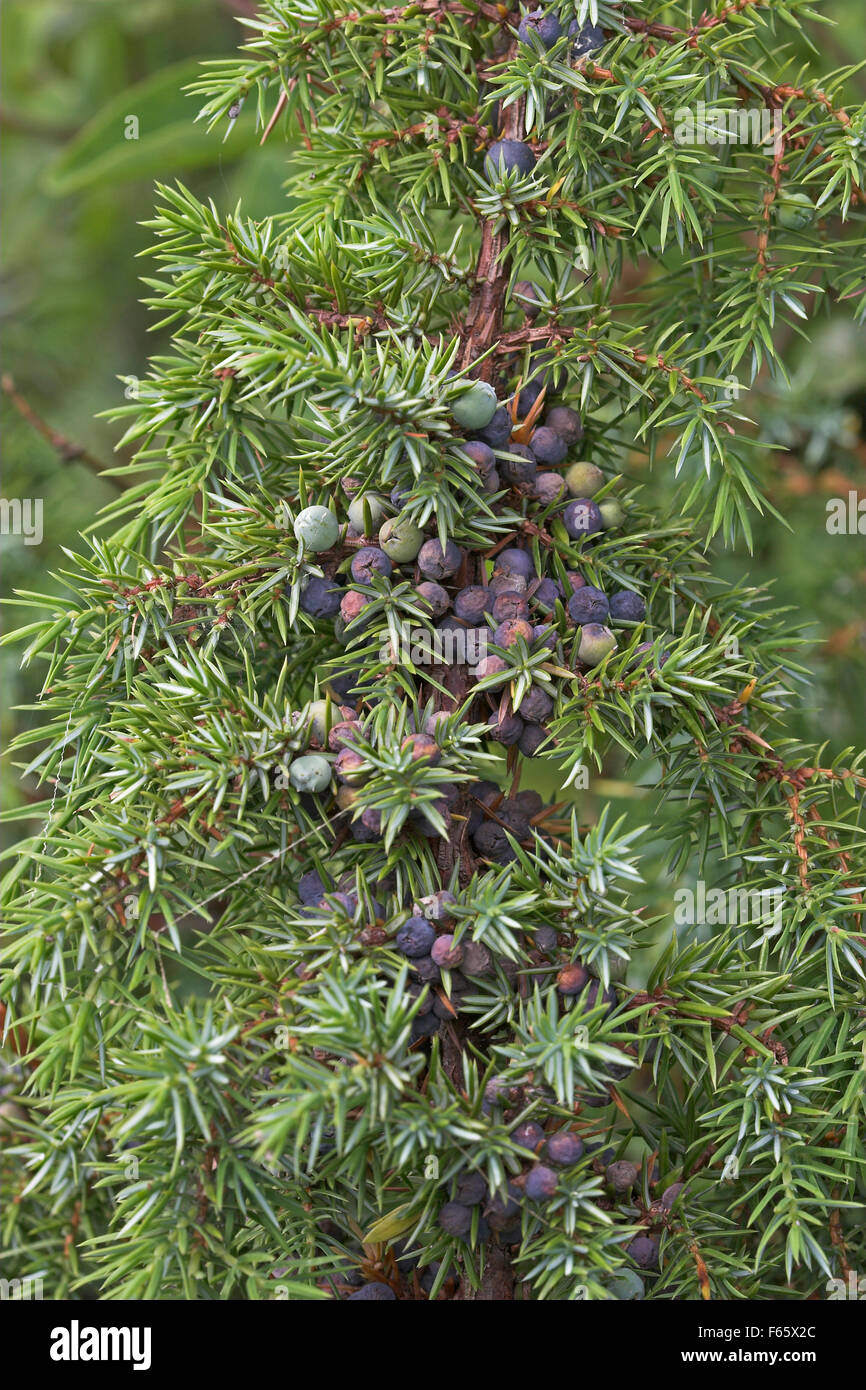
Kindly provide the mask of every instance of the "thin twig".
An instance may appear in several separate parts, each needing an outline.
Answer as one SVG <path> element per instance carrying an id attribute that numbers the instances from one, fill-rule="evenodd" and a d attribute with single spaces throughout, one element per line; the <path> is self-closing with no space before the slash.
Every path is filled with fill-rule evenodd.
<path id="1" fill-rule="evenodd" d="M 122 488 L 126 485 L 118 479 L 107 475 L 105 464 L 85 448 L 72 442 L 42 419 L 18 390 L 12 377 L 5 373 L 0 380 L 0 386 L 22 418 L 36 430 L 55 450 L 64 462 L 81 462 L 98 474 L 105 477 L 117 487 Z"/>

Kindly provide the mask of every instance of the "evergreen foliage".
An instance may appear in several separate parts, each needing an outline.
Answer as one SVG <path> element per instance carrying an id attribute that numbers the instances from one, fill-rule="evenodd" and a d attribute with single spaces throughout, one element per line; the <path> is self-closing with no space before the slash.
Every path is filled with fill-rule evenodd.
<path id="1" fill-rule="evenodd" d="M 806 676 L 789 610 L 762 589 L 714 574 L 712 547 L 751 538 L 753 514 L 766 512 L 760 442 L 728 379 L 784 370 L 777 339 L 831 296 L 862 316 L 863 112 L 841 104 L 852 71 L 791 71 L 784 36 L 814 14 L 805 0 L 637 6 L 562 0 L 552 27 L 485 0 L 428 0 L 370 9 L 336 0 L 267 0 L 237 61 L 209 64 L 196 88 L 205 122 L 222 128 L 255 104 L 264 139 L 293 141 L 286 206 L 260 222 L 164 185 L 154 220 L 148 302 L 174 337 L 123 414 L 136 455 L 108 512 L 113 531 L 69 553 L 66 601 L 21 595 L 40 614 L 16 635 L 43 672 L 42 722 L 17 740 L 22 760 L 47 788 L 37 825 L 4 878 L 3 1240 L 10 1274 L 41 1274 L 52 1297 L 319 1298 L 379 1284 L 402 1298 L 804 1298 L 845 1269 L 864 1269 L 863 752 L 809 747 L 787 731 Z M 653 759 L 656 804 L 675 803 L 666 870 L 705 881 L 746 908 L 675 932 L 642 904 L 641 833 L 608 812 L 587 825 L 572 795 L 613 750 Z M 780 114 L 766 144 L 680 143 L 676 112 L 698 105 Z M 472 626 L 436 616 L 429 585 L 518 597 Z M 621 469 L 635 445 L 669 478 L 667 513 L 654 514 Z M 430 659 L 447 624 L 489 636 L 488 664 Z M 573 578 L 605 596 L 632 590 L 599 625 L 573 617 Z M 534 728 L 533 764 L 554 771 L 561 802 L 519 789 Z M 577 476 L 589 497 L 549 480 L 588 460 Z M 380 543 L 392 564 L 353 562 Z M 478 445 L 502 427 L 489 469 Z"/>

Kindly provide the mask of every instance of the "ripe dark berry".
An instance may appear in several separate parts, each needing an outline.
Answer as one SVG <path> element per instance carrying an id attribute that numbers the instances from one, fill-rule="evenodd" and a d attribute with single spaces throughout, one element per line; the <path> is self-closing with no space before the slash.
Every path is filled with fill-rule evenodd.
<path id="1" fill-rule="evenodd" d="M 541 747 L 548 739 L 547 731 L 538 725 L 529 723 L 525 725 L 518 741 L 518 747 L 524 757 L 531 758 L 535 757 Z"/>
<path id="2" fill-rule="evenodd" d="M 529 145 L 521 141 L 509 139 L 505 139 L 490 144 L 485 159 L 485 173 L 492 182 L 497 182 L 505 175 L 516 173 L 523 177 L 529 175 L 536 166 L 536 158 Z"/>
<path id="3" fill-rule="evenodd" d="M 551 696 L 539 686 L 533 684 L 521 702 L 519 712 L 523 719 L 532 723 L 541 724 L 548 719 L 554 709 L 554 702 Z"/>
<path id="4" fill-rule="evenodd" d="M 490 973 L 492 969 L 492 959 L 490 951 L 481 942 L 471 941 L 464 944 L 463 973 L 473 977 L 481 977 Z"/>
<path id="5" fill-rule="evenodd" d="M 530 280 L 519 280 L 513 287 L 512 296 L 522 309 L 528 318 L 533 319 L 537 317 L 541 307 L 536 286 Z"/>
<path id="6" fill-rule="evenodd" d="M 536 477 L 537 467 L 534 454 L 529 447 L 521 444 L 509 443 L 506 452 L 499 458 L 499 472 L 502 478 L 511 486 L 532 485 Z"/>
<path id="7" fill-rule="evenodd" d="M 449 1236 L 463 1238 L 469 1233 L 472 1222 L 472 1211 L 470 1207 L 456 1201 L 447 1203 L 440 1209 L 438 1220 L 440 1226 Z"/>
<path id="8" fill-rule="evenodd" d="M 433 1014 L 441 1021 L 449 1021 L 455 1018 L 457 1014 L 457 999 L 447 1001 L 437 995 L 434 999 L 433 1004 Z"/>
<path id="9" fill-rule="evenodd" d="M 563 438 L 549 426 L 543 425 L 533 431 L 530 442 L 533 453 L 538 463 L 550 466 L 557 466 L 567 457 L 568 447 Z"/>
<path id="10" fill-rule="evenodd" d="M 506 649 L 516 645 L 521 639 L 529 645 L 533 639 L 533 626 L 523 618 L 505 619 L 496 628 L 493 635 L 493 640 L 496 645 Z"/>
<path id="11" fill-rule="evenodd" d="M 317 576 L 311 576 L 300 596 L 299 609 L 310 616 L 318 618 L 333 618 L 340 610 L 340 604 L 344 591 L 343 587 L 330 580 Z"/>
<path id="12" fill-rule="evenodd" d="M 578 1163 L 584 1152 L 584 1145 L 582 1140 L 577 1136 L 567 1131 L 563 1131 L 549 1137 L 544 1150 L 547 1159 L 559 1167 L 568 1167 Z"/>
<path id="13" fill-rule="evenodd" d="M 429 955 L 436 938 L 435 930 L 423 917 L 410 917 L 398 931 L 395 937 L 395 944 L 398 950 L 405 956 L 413 959 Z"/>
<path id="14" fill-rule="evenodd" d="M 540 1164 L 530 1170 L 526 1178 L 525 1191 L 528 1198 L 533 1201 L 546 1201 L 553 1197 L 556 1191 L 558 1183 L 558 1176 L 554 1170 L 544 1165 Z"/>
<path id="15" fill-rule="evenodd" d="M 513 1141 L 521 1147 L 526 1148 L 535 1153 L 540 1145 L 544 1142 L 545 1136 L 543 1129 L 535 1122 L 527 1121 L 517 1127 L 512 1134 Z"/>
<path id="16" fill-rule="evenodd" d="M 298 895 L 302 903 L 309 904 L 319 900 L 326 891 L 326 886 L 318 873 L 314 870 L 310 870 L 301 876 L 297 888 Z"/>
<path id="17" fill-rule="evenodd" d="M 440 890 L 432 894 L 421 898 L 415 906 L 417 911 L 430 921 L 442 922 L 453 917 L 453 907 L 456 902 L 455 895 L 448 890 Z"/>
<path id="18" fill-rule="evenodd" d="M 339 891 L 335 892 L 331 891 L 315 905 L 322 911 L 341 912 L 352 918 L 358 903 L 357 895 Z"/>
<path id="19" fill-rule="evenodd" d="M 520 389 L 517 402 L 517 415 L 522 420 L 526 419 L 545 387 L 545 382 L 540 377 L 530 381 Z"/>
<path id="20" fill-rule="evenodd" d="M 431 948 L 430 953 L 433 960 L 440 968 L 449 970 L 460 966 L 464 957 L 464 949 L 461 943 L 456 943 L 452 935 L 448 934 L 437 937 Z"/>
<path id="21" fill-rule="evenodd" d="M 567 609 L 569 615 L 578 625 L 582 626 L 588 623 L 603 623 L 609 613 L 609 603 L 606 594 L 595 586 L 585 585 L 573 593 L 568 602 Z"/>
<path id="22" fill-rule="evenodd" d="M 425 733 L 414 733 L 406 736 L 401 743 L 401 750 L 410 750 L 412 763 L 424 760 L 435 766 L 441 761 L 441 751 L 435 739 Z"/>
<path id="23" fill-rule="evenodd" d="M 331 751 L 337 752 L 355 740 L 362 731 L 360 722 L 353 720 L 342 720 L 331 726 L 328 735 L 328 745 Z"/>
<path id="24" fill-rule="evenodd" d="M 426 579 L 437 581 L 446 580 L 454 576 L 461 567 L 464 557 L 462 550 L 451 540 L 447 541 L 444 549 L 438 540 L 432 539 L 425 542 L 417 555 L 417 565 Z"/>
<path id="25" fill-rule="evenodd" d="M 351 572 L 353 580 L 357 583 L 370 584 L 374 575 L 389 578 L 393 571 L 393 566 L 391 561 L 384 551 L 376 547 L 371 546 L 362 548 L 356 552 L 351 561 Z"/>
<path id="26" fill-rule="evenodd" d="M 509 669 L 507 661 L 494 653 L 480 660 L 475 669 L 475 676 L 479 681 L 491 676 L 504 676 Z"/>
<path id="27" fill-rule="evenodd" d="M 457 617 L 468 623 L 475 624 L 481 623 L 486 612 L 490 611 L 494 598 L 486 587 L 479 585 L 472 585 L 458 591 L 454 598 L 454 612 Z"/>
<path id="28" fill-rule="evenodd" d="M 551 472 L 538 473 L 532 486 L 532 494 L 544 507 L 551 506 L 563 498 L 566 490 L 564 481 L 558 474 Z"/>
<path id="29" fill-rule="evenodd" d="M 606 1181 L 618 1194 L 623 1195 L 630 1192 L 637 1181 L 639 1174 L 637 1167 L 632 1163 L 625 1160 L 618 1160 L 609 1165 L 606 1170 Z"/>
<path id="30" fill-rule="evenodd" d="M 441 1267 L 441 1263 L 434 1261 L 425 1269 L 419 1274 L 419 1280 L 422 1290 L 429 1295 L 432 1291 Z"/>
<path id="31" fill-rule="evenodd" d="M 558 942 L 558 934 L 555 928 L 551 926 L 543 924 L 536 929 L 532 937 L 532 942 L 535 947 L 542 951 L 549 954 L 556 949 Z"/>
<path id="32" fill-rule="evenodd" d="M 363 1285 L 350 1295 L 346 1301 L 396 1301 L 396 1295 L 389 1285 L 379 1282 L 374 1282 Z"/>
<path id="33" fill-rule="evenodd" d="M 574 40 L 572 50 L 572 58 L 576 59 L 603 46 L 605 40 L 603 31 L 600 26 L 591 23 L 581 27 L 576 19 L 569 26 L 568 35 Z"/>
<path id="34" fill-rule="evenodd" d="M 508 841 L 506 829 L 495 821 L 486 821 L 480 826 L 473 836 L 473 844 L 479 855 L 501 865 L 514 861 L 516 857 L 515 853 Z"/>
<path id="35" fill-rule="evenodd" d="M 555 628 L 549 624 L 539 624 L 534 626 L 533 633 L 533 639 L 534 643 L 544 645 L 552 651 L 555 650 L 557 643 L 557 632 Z"/>
<path id="36" fill-rule="evenodd" d="M 497 569 L 492 576 L 488 585 L 491 595 L 495 597 L 503 593 L 525 592 L 528 588 L 528 582 L 523 576 L 510 574 Z"/>
<path id="37" fill-rule="evenodd" d="M 566 966 L 560 971 L 557 977 L 557 989 L 565 996 L 577 996 L 586 986 L 589 979 L 588 973 L 584 967 L 577 962 Z"/>
<path id="38" fill-rule="evenodd" d="M 603 522 L 598 506 L 590 499 L 583 497 L 568 504 L 563 513 L 563 522 L 568 535 L 574 540 L 586 535 L 595 533 L 603 529 Z"/>
<path id="39" fill-rule="evenodd" d="M 658 1243 L 650 1237 L 644 1236 L 637 1236 L 626 1248 L 626 1252 L 641 1269 L 651 1270 L 658 1268 L 659 1254 Z"/>
<path id="40" fill-rule="evenodd" d="M 438 710 L 426 717 L 424 723 L 424 732 L 435 738 L 437 733 L 446 725 L 451 717 L 451 714 L 446 710 Z"/>
<path id="41" fill-rule="evenodd" d="M 562 27 L 556 13 L 538 8 L 523 16 L 518 29 L 518 36 L 522 43 L 529 43 L 531 35 L 537 36 L 544 48 L 549 49 L 558 41 L 562 34 Z"/>
<path id="42" fill-rule="evenodd" d="M 496 596 L 493 601 L 491 613 L 494 621 L 498 624 L 510 619 L 527 619 L 529 614 L 529 601 L 523 594 L 512 591 L 507 591 Z"/>
<path id="43" fill-rule="evenodd" d="M 583 428 L 580 415 L 574 410 L 566 406 L 559 405 L 549 408 L 544 417 L 544 424 L 555 431 L 563 439 L 567 446 L 571 447 L 578 443 L 583 436 Z"/>
<path id="44" fill-rule="evenodd" d="M 350 746 L 346 746 L 338 754 L 334 764 L 334 769 L 339 780 L 356 786 L 362 779 L 366 768 L 364 757 Z"/>
<path id="45" fill-rule="evenodd" d="M 520 716 L 513 714 L 506 714 L 501 719 L 497 711 L 488 716 L 487 722 L 490 729 L 490 737 L 506 746 L 511 746 L 518 742 L 523 732 L 524 722 Z"/>
<path id="46" fill-rule="evenodd" d="M 677 1198 L 684 1187 L 684 1183 L 674 1183 L 664 1190 L 661 1199 L 661 1204 L 666 1210 L 670 1210 L 673 1206 Z"/>
<path id="47" fill-rule="evenodd" d="M 507 1186 L 507 1195 L 503 1196 L 499 1192 L 493 1195 L 485 1208 L 485 1214 L 492 1229 L 498 1231 L 502 1231 L 510 1226 L 520 1214 L 521 1208 L 521 1191 L 514 1183 L 509 1182 Z M 502 1097 L 496 1097 L 501 1102 Z M 488 1083 L 488 1090 L 492 1083 Z"/>
<path id="48" fill-rule="evenodd" d="M 543 612 L 551 612 L 557 600 L 562 598 L 562 590 L 557 582 L 548 578 L 543 578 L 530 596 Z"/>
<path id="49" fill-rule="evenodd" d="M 328 677 L 328 685 L 337 698 L 343 700 L 348 697 L 358 681 L 360 673 L 359 669 L 355 668 L 345 673 Z"/>
<path id="50" fill-rule="evenodd" d="M 514 1245 L 520 1243 L 522 1236 L 522 1229 L 519 1222 L 515 1222 L 500 1231 L 498 1236 L 499 1240 L 502 1245 Z"/>
<path id="51" fill-rule="evenodd" d="M 530 830 L 529 813 L 516 801 L 504 800 L 497 809 L 497 814 L 517 840 L 521 841 L 529 838 Z"/>
<path id="52" fill-rule="evenodd" d="M 414 1018 L 411 1027 L 411 1040 L 415 1042 L 427 1037 L 431 1037 L 438 1033 L 441 1021 L 435 1014 L 431 1008 L 430 1012 Z"/>
<path id="53" fill-rule="evenodd" d="M 437 964 L 433 961 L 431 955 L 412 958 L 412 969 L 419 980 L 425 983 L 430 983 L 440 980 L 440 970 Z"/>
<path id="54" fill-rule="evenodd" d="M 601 1004 L 605 1005 L 608 1013 L 618 1002 L 616 992 L 611 988 L 603 989 L 599 980 L 593 979 L 581 1001 L 581 1005 L 584 1010 L 590 1010 Z"/>
<path id="55" fill-rule="evenodd" d="M 433 997 L 428 989 L 427 991 L 422 984 L 410 983 L 407 988 L 408 995 L 413 999 L 420 999 L 420 1003 L 416 1017 L 421 1017 L 427 1014 L 431 1011 L 433 1004 Z"/>
<path id="56" fill-rule="evenodd" d="M 466 454 L 476 467 L 481 475 L 485 476 L 494 470 L 496 466 L 496 457 L 491 446 L 479 439 L 467 441 L 460 445 L 462 452 Z"/>
<path id="57" fill-rule="evenodd" d="M 478 803 L 471 813 L 468 828 L 470 834 L 474 834 L 475 830 L 482 824 L 484 817 L 481 807 L 493 807 L 501 803 L 503 796 L 502 789 L 494 783 L 489 781 L 478 781 L 470 785 L 469 792 L 474 803 Z"/>
<path id="58" fill-rule="evenodd" d="M 436 838 L 441 833 L 439 829 L 428 816 L 423 806 L 412 810 L 407 818 L 407 824 L 418 833 L 430 839 Z M 432 803 L 432 807 L 443 820 L 447 828 L 452 823 L 445 798 L 440 798 Z"/>
<path id="59" fill-rule="evenodd" d="M 518 576 L 528 580 L 535 577 L 535 571 L 531 556 L 527 551 L 516 548 L 509 548 L 501 551 L 495 560 L 495 572 L 512 576 Z"/>
<path id="60" fill-rule="evenodd" d="M 446 590 L 439 584 L 433 581 L 423 581 L 417 586 L 416 593 L 430 611 L 434 617 L 441 617 L 446 613 L 450 605 L 450 598 Z"/>
<path id="61" fill-rule="evenodd" d="M 478 1205 L 485 1201 L 488 1191 L 486 1179 L 479 1171 L 466 1171 L 458 1175 L 456 1182 L 456 1199 L 459 1204 L 469 1207 Z"/>
<path id="62" fill-rule="evenodd" d="M 494 449 L 504 447 L 511 435 L 513 424 L 510 414 L 506 406 L 499 406 L 493 416 L 489 424 L 476 432 L 481 441 L 485 442 Z"/>
<path id="63" fill-rule="evenodd" d="M 363 610 L 371 601 L 369 597 L 357 590 L 349 590 L 344 592 L 340 606 L 340 613 L 346 624 L 353 622 L 362 614 Z"/>
<path id="64" fill-rule="evenodd" d="M 617 621 L 642 622 L 646 615 L 646 604 L 642 595 L 635 591 L 627 590 L 621 590 L 614 593 L 610 599 L 610 615 L 612 619 Z"/>

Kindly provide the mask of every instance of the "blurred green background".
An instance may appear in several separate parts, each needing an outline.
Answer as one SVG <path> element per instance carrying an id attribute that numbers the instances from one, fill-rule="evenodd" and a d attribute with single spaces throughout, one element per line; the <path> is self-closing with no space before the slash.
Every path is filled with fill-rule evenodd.
<path id="1" fill-rule="evenodd" d="M 78 532 L 91 525 L 116 485 L 97 476 L 95 461 L 111 462 L 120 427 L 94 417 L 123 399 L 123 377 L 144 375 L 148 354 L 162 350 L 166 336 L 150 334 L 138 278 L 148 267 L 134 258 L 150 243 L 141 221 L 152 215 L 154 180 L 182 179 L 199 195 L 260 217 L 281 207 L 288 152 L 277 140 L 260 149 L 250 122 L 239 121 L 227 142 L 192 125 L 197 104 L 180 93 L 201 58 L 231 55 L 243 34 L 235 16 L 255 13 L 250 0 L 7 0 L 2 11 L 4 69 L 0 124 L 4 157 L 2 319 L 4 332 L 2 416 L 4 461 L 2 496 L 44 498 L 44 539 L 30 547 L 14 536 L 2 536 L 3 591 L 57 589 L 49 573 L 63 567 L 62 545 L 75 547 Z M 717 572 L 773 583 L 777 597 L 807 623 L 810 644 L 803 658 L 814 674 L 792 732 L 839 746 L 864 743 L 866 654 L 866 536 L 827 534 L 825 501 L 853 489 L 866 499 L 866 330 L 852 326 L 845 306 L 824 308 L 808 324 L 809 342 L 792 337 L 788 350 L 790 390 L 762 381 L 742 401 L 774 448 L 768 455 L 769 492 L 791 530 L 769 517 L 755 522 L 756 550 L 718 555 Z M 834 30 L 810 22 L 819 71 L 854 61 L 862 43 L 863 0 L 828 0 L 822 11 L 839 23 Z M 2 743 L 40 715 L 14 708 L 34 700 L 40 669 L 21 674 L 15 647 L 0 652 L 3 688 Z M 615 759 L 580 801 L 587 818 L 608 798 L 640 820 L 649 808 L 620 780 L 624 770 Z M 47 426 L 92 455 L 93 463 L 67 458 L 20 413 L 25 405 Z M 41 797 L 34 784 L 22 786 L 4 758 L 3 806 Z M 645 485 L 662 506 L 670 478 L 661 464 Z M 32 610 L 5 608 L 4 628 L 32 619 Z M 785 28 L 784 39 L 805 62 L 808 45 Z M 527 781 L 553 791 L 553 779 L 533 770 Z M 862 73 L 847 94 L 850 101 L 866 97 Z M 658 882 L 662 903 L 675 885 Z"/>

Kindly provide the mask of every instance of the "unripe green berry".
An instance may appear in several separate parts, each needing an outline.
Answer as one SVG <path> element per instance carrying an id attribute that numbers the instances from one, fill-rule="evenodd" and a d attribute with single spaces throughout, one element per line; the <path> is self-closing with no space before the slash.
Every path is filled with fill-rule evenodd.
<path id="1" fill-rule="evenodd" d="M 498 406 L 496 395 L 492 386 L 482 381 L 474 381 L 468 390 L 450 404 L 451 414 L 455 420 L 461 427 L 472 430 L 480 430 L 489 424 Z"/>
<path id="2" fill-rule="evenodd" d="M 607 1285 L 609 1296 L 618 1301 L 641 1301 L 644 1297 L 645 1291 L 644 1282 L 636 1271 L 624 1266 L 616 1274 Z"/>
<path id="3" fill-rule="evenodd" d="M 591 498 L 598 492 L 605 482 L 604 474 L 597 466 L 587 461 L 580 461 L 571 465 L 564 475 L 570 496 Z"/>
<path id="4" fill-rule="evenodd" d="M 620 503 L 614 498 L 608 498 L 603 500 L 598 504 L 605 530 L 617 528 L 623 525 L 626 519 L 626 514 Z"/>
<path id="5" fill-rule="evenodd" d="M 584 626 L 581 630 L 581 636 L 578 651 L 578 660 L 584 665 L 591 667 L 598 665 L 608 653 L 616 648 L 616 640 L 613 633 L 605 626 L 595 623 L 591 623 Z"/>
<path id="6" fill-rule="evenodd" d="M 799 192 L 779 193 L 775 203 L 776 218 L 779 225 L 790 230 L 799 230 L 810 224 L 814 219 L 816 210 L 813 202 L 807 194 Z"/>
<path id="7" fill-rule="evenodd" d="M 289 777 L 292 784 L 299 792 L 322 792 L 329 786 L 331 779 L 331 765 L 325 757 L 317 754 L 310 754 L 294 760 L 289 767 Z"/>
<path id="8" fill-rule="evenodd" d="M 339 537 L 339 524 L 335 515 L 326 507 L 317 505 L 309 507 L 300 512 L 295 520 L 293 529 L 296 537 L 307 549 L 314 551 L 324 551 L 334 547 Z"/>
<path id="9" fill-rule="evenodd" d="M 324 744 L 326 739 L 326 724 L 328 708 L 328 702 L 324 700 L 316 700 L 311 702 L 307 708 L 307 723 L 314 741 L 320 744 Z M 336 721 L 336 714 L 332 714 L 332 722 Z"/>
<path id="10" fill-rule="evenodd" d="M 372 493 L 368 493 L 361 497 L 355 498 L 348 507 L 348 518 L 352 526 L 356 528 L 360 535 L 375 535 L 385 520 L 386 513 L 385 504 L 382 498 Z M 370 531 L 365 530 L 365 510 L 369 512 L 370 518 Z"/>
<path id="11" fill-rule="evenodd" d="M 425 540 L 424 532 L 407 518 L 398 518 L 386 520 L 379 532 L 378 540 L 381 548 L 397 564 L 410 562 L 416 558 Z"/>

